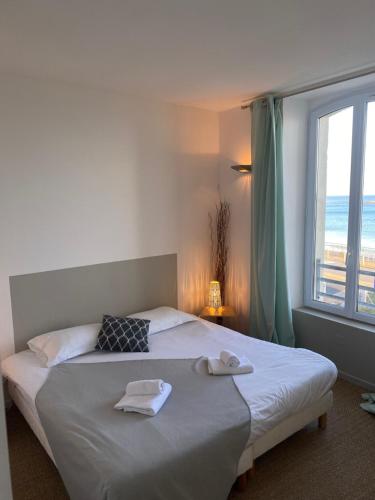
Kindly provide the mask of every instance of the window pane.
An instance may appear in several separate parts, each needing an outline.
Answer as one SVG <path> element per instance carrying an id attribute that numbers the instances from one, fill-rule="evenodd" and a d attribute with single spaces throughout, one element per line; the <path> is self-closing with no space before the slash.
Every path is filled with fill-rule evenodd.
<path id="1" fill-rule="evenodd" d="M 316 211 L 314 273 L 314 300 L 344 308 L 346 289 L 346 262 L 348 227 L 350 183 L 352 138 L 353 107 L 348 107 L 319 119 L 318 134 L 317 165 Z"/>
<path id="2" fill-rule="evenodd" d="M 375 316 L 375 144 L 374 139 L 375 135 L 375 102 L 370 102 L 367 108 L 367 121 L 365 145 L 364 166 L 363 196 L 362 203 L 361 237 L 360 244 L 360 261 L 359 265 L 357 306 L 358 311 Z"/>

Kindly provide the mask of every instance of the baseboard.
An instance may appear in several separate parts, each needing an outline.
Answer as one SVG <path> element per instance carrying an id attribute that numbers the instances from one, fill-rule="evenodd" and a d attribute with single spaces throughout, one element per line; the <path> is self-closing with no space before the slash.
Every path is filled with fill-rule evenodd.
<path id="1" fill-rule="evenodd" d="M 362 387 L 368 390 L 375 391 L 375 383 L 365 380 L 355 376 L 349 374 L 343 371 L 339 370 L 339 377 L 350 382 L 354 384 Z"/>

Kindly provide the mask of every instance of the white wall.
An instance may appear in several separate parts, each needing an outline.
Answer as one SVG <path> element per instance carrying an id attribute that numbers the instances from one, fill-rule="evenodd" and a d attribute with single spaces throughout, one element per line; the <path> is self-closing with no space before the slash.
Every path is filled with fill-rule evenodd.
<path id="1" fill-rule="evenodd" d="M 285 236 L 288 283 L 292 308 L 303 306 L 304 247 L 305 227 L 305 206 L 307 154 L 306 150 L 307 140 L 307 127 L 308 107 L 305 100 L 297 98 L 286 98 L 283 103 L 283 140 L 284 190 Z"/>
<path id="2" fill-rule="evenodd" d="M 210 248 L 208 226 L 208 212 L 213 210 L 218 198 L 217 188 L 219 152 L 219 118 L 217 113 L 207 112 L 196 109 L 179 107 L 178 112 L 178 125 L 176 129 L 178 133 L 178 151 L 176 158 L 178 185 L 178 207 L 177 232 L 179 253 L 178 258 L 179 305 L 182 310 L 198 313 L 207 302 L 208 284 L 210 278 Z"/>
<path id="3" fill-rule="evenodd" d="M 250 205 L 250 177 L 238 175 L 229 168 L 232 163 L 250 163 L 250 114 L 237 108 L 221 114 L 62 83 L 8 76 L 0 78 L 0 111 L 3 118 L 0 123 L 0 228 L 2 236 L 0 267 L 0 349 L 3 357 L 13 352 L 13 335 L 8 276 L 174 252 L 178 252 L 179 286 L 179 305 L 182 309 L 197 313 L 207 300 L 207 287 L 209 279 L 209 251 L 208 212 L 213 210 L 219 194 L 231 203 L 232 220 L 227 302 L 235 307 L 238 316 L 232 326 L 247 333 L 249 304 Z"/>
<path id="4" fill-rule="evenodd" d="M 217 167 L 219 147 L 219 126 L 217 113 L 178 106 L 60 83 L 13 77 L 1 77 L 0 82 L 0 230 L 2 237 L 0 252 L 0 351 L 4 357 L 13 351 L 13 332 L 8 278 L 13 275 L 169 253 L 179 252 L 180 303 L 190 311 L 203 305 L 196 297 L 203 297 L 201 278 L 195 278 L 207 269 L 206 250 L 208 246 L 206 223 L 207 208 L 216 197 Z M 195 292 L 194 301 L 184 298 L 186 294 Z M 193 248 L 196 258 L 189 255 L 188 246 Z"/>
<path id="5" fill-rule="evenodd" d="M 219 171 L 220 193 L 222 197 L 230 203 L 231 209 L 230 242 L 230 248 L 227 291 L 227 298 L 226 302 L 235 308 L 237 315 L 236 319 L 231 323 L 234 328 L 244 333 L 248 333 L 250 294 L 250 253 L 251 249 L 250 238 L 250 202 L 251 176 L 238 174 L 229 167 L 235 164 L 251 164 L 250 111 L 241 110 L 240 107 L 220 113 L 220 167 Z"/>

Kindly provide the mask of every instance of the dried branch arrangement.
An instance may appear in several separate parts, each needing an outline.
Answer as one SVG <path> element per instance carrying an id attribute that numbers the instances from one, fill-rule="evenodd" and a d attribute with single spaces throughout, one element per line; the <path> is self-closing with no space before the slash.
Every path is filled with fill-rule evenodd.
<path id="1" fill-rule="evenodd" d="M 230 206 L 228 202 L 224 201 L 220 201 L 216 208 L 215 219 L 209 212 L 209 225 L 211 241 L 211 271 L 214 279 L 220 282 L 222 303 L 225 304 L 225 290 L 227 270 L 227 264 L 229 249 L 228 244 L 230 213 Z"/>

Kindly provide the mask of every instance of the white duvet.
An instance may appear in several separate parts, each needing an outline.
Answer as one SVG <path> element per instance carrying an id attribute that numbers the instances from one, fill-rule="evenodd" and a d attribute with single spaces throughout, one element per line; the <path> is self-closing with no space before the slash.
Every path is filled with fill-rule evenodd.
<path id="1" fill-rule="evenodd" d="M 67 361 L 73 363 L 92 363 L 138 359 L 197 358 L 203 356 L 218 356 L 221 350 L 228 349 L 238 354 L 247 356 L 255 368 L 253 373 L 234 377 L 236 385 L 249 406 L 251 413 L 251 434 L 249 444 L 254 442 L 286 418 L 303 410 L 322 397 L 332 388 L 337 376 L 337 370 L 334 364 L 325 357 L 304 349 L 295 349 L 279 346 L 242 335 L 229 329 L 218 326 L 203 320 L 193 321 L 153 335 L 149 339 L 150 353 L 101 353 L 93 352 Z M 15 383 L 35 408 L 35 398 L 46 379 L 50 369 L 43 367 L 35 354 L 30 351 L 24 351 L 7 358 L 2 364 L 3 375 Z"/>

